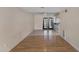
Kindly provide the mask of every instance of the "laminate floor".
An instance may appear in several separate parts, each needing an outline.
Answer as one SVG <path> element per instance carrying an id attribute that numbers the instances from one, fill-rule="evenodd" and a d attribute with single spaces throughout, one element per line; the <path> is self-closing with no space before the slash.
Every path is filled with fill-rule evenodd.
<path id="1" fill-rule="evenodd" d="M 50 30 L 36 30 L 34 31 L 22 41 L 15 47 L 10 51 L 13 52 L 75 52 L 78 50 L 74 49 L 74 47 L 72 47 L 69 43 L 59 36 L 57 32 Z"/>

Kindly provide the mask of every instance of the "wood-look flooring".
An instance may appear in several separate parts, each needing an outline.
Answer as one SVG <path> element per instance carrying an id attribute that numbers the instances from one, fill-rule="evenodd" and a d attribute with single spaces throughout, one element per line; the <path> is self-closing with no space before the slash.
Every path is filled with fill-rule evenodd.
<path id="1" fill-rule="evenodd" d="M 13 52 L 74 52 L 78 51 L 75 49 L 67 42 L 58 35 L 59 34 L 54 31 L 50 30 L 49 31 L 45 30 L 37 30 L 35 31 L 34 31 L 27 37 L 15 47 L 10 51 Z"/>

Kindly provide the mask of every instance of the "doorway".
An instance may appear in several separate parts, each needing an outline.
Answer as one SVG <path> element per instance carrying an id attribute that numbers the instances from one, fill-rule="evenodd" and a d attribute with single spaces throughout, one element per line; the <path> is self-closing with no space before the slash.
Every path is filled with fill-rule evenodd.
<path id="1" fill-rule="evenodd" d="M 44 17 L 43 20 L 43 29 L 50 30 L 54 30 L 54 22 L 52 17 Z"/>

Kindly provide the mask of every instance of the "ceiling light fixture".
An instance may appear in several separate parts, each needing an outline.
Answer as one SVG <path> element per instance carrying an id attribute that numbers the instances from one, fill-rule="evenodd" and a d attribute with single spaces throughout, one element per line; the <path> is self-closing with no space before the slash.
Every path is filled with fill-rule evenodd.
<path id="1" fill-rule="evenodd" d="M 69 10 L 65 9 L 65 13 L 67 13 L 67 11 Z"/>
<path id="2" fill-rule="evenodd" d="M 42 8 L 46 8 L 44 7 L 39 7 Z"/>

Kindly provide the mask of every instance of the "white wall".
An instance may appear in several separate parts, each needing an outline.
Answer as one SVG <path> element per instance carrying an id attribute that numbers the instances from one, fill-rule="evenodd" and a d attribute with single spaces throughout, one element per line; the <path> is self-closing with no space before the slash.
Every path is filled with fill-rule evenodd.
<path id="1" fill-rule="evenodd" d="M 61 36 L 64 29 L 65 33 L 65 40 L 66 40 L 79 51 L 79 8 L 68 8 L 67 7 L 68 11 L 66 14 L 65 12 L 61 12 L 59 16 L 61 19 L 61 28 L 60 30 Z"/>
<path id="2" fill-rule="evenodd" d="M 39 30 L 43 28 L 43 15 L 41 14 L 35 14 L 34 17 L 34 28 L 35 30 Z"/>
<path id="3" fill-rule="evenodd" d="M 33 23 L 33 15 L 28 13 L 26 13 L 18 8 L 0 8 L 0 51 L 9 51 L 17 44 L 22 40 L 30 33 L 33 31 L 33 26 L 34 28 Z"/>

